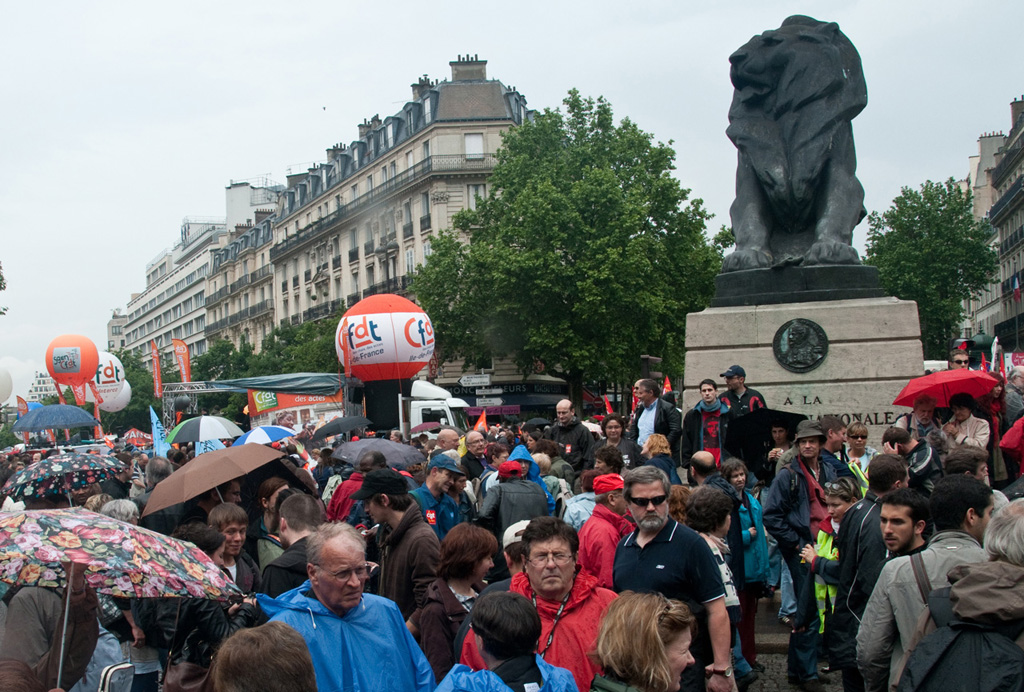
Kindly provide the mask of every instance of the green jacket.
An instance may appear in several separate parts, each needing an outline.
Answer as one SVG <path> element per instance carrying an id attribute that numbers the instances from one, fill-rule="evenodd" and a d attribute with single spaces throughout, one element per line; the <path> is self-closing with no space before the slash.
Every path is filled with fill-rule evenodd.
<path id="1" fill-rule="evenodd" d="M 636 688 L 621 682 L 611 680 L 603 676 L 599 675 L 594 678 L 589 692 L 641 692 Z"/>

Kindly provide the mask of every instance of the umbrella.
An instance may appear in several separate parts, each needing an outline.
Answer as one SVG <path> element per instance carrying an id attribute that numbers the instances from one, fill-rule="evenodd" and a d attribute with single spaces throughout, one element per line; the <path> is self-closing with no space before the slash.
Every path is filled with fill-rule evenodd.
<path id="1" fill-rule="evenodd" d="M 76 406 L 61 404 L 43 406 L 30 411 L 19 419 L 11 429 L 15 432 L 35 432 L 50 429 L 64 429 L 99 426 L 100 422 L 84 410 Z"/>
<path id="2" fill-rule="evenodd" d="M 130 444 L 136 447 L 144 447 L 150 445 L 152 442 L 152 436 L 136 428 L 132 428 L 125 433 L 122 437 L 125 443 Z"/>
<path id="3" fill-rule="evenodd" d="M 73 454 L 52 456 L 30 465 L 12 476 L 3 487 L 2 493 L 10 496 L 15 499 L 42 498 L 55 493 L 65 494 L 73 490 L 88 486 L 113 476 L 124 469 L 124 464 L 114 457 L 91 454 Z"/>
<path id="4" fill-rule="evenodd" d="M 367 418 L 359 416 L 353 416 L 351 417 L 337 417 L 317 429 L 310 442 L 311 444 L 315 444 L 329 437 L 347 433 L 356 429 L 372 425 L 372 422 Z"/>
<path id="5" fill-rule="evenodd" d="M 420 424 L 410 429 L 410 434 L 416 434 L 435 431 L 440 429 L 442 424 L 439 422 L 433 421 L 429 421 Z"/>
<path id="6" fill-rule="evenodd" d="M 963 369 L 938 371 L 928 375 L 910 380 L 893 402 L 894 405 L 912 407 L 915 399 L 922 395 L 929 395 L 935 398 L 939 407 L 947 407 L 949 398 L 956 393 L 966 393 L 975 398 L 988 393 L 999 383 L 996 377 L 984 371 Z"/>
<path id="7" fill-rule="evenodd" d="M 536 417 L 526 421 L 525 426 L 529 426 L 546 427 L 551 425 L 550 421 L 544 418 L 540 417 Z"/>
<path id="8" fill-rule="evenodd" d="M 232 446 L 236 446 L 244 444 L 268 444 L 286 438 L 293 437 L 297 434 L 293 429 L 283 426 L 268 425 L 256 427 L 244 434 L 235 441 Z"/>
<path id="9" fill-rule="evenodd" d="M 281 452 L 261 445 L 241 445 L 205 453 L 200 455 L 180 468 L 155 486 L 143 512 L 143 516 L 186 501 L 229 481 L 240 477 L 282 456 Z"/>
<path id="10" fill-rule="evenodd" d="M 601 427 L 599 424 L 588 421 L 583 421 L 582 423 L 590 432 L 599 434 L 602 433 Z"/>
<path id="11" fill-rule="evenodd" d="M 5 546 L 0 558 L 0 580 L 12 584 L 56 588 L 70 582 L 62 563 L 70 563 L 73 572 L 76 564 L 85 567 L 85 582 L 98 592 L 120 597 L 191 597 L 224 600 L 241 592 L 204 552 L 193 545 L 101 515 L 79 509 L 59 509 L 0 514 L 0 545 Z M 66 589 L 64 629 L 57 680 L 62 677 L 71 591 Z"/>
<path id="12" fill-rule="evenodd" d="M 408 465 L 424 463 L 425 459 L 422 453 L 417 449 L 409 445 L 402 444 L 379 438 L 370 438 L 342 444 L 333 452 L 332 457 L 346 462 L 352 465 L 356 464 L 361 456 L 368 451 L 377 451 L 383 453 L 389 467 L 399 470 L 404 470 Z"/>
<path id="13" fill-rule="evenodd" d="M 725 441 L 726 449 L 735 456 L 745 460 L 753 473 L 761 479 L 763 470 L 760 466 L 766 453 L 774 444 L 771 435 L 771 428 L 776 422 L 781 422 L 792 432 L 800 421 L 808 419 L 806 415 L 786 411 L 761 408 L 729 421 Z"/>
<path id="14" fill-rule="evenodd" d="M 171 430 L 166 437 L 166 442 L 170 444 L 176 443 L 195 442 L 217 439 L 234 438 L 241 436 L 243 432 L 239 427 L 227 419 L 217 416 L 199 416 L 182 422 Z"/>

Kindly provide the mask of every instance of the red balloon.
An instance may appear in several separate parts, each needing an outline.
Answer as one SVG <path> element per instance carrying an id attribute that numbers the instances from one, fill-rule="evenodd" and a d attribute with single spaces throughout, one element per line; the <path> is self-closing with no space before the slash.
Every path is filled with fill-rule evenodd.
<path id="1" fill-rule="evenodd" d="M 46 354 L 46 365 L 51 376 L 59 385 L 72 387 L 86 384 L 95 377 L 99 361 L 98 350 L 92 341 L 86 337 L 79 335 L 68 334 L 59 336 L 49 344 Z"/>
<path id="2" fill-rule="evenodd" d="M 351 374 L 366 382 L 381 380 L 407 379 L 413 377 L 429 362 L 434 350 L 434 334 L 431 322 L 422 309 L 410 300 L 394 294 L 377 294 L 360 301 L 343 315 L 336 333 L 336 348 L 339 360 L 348 364 Z"/>

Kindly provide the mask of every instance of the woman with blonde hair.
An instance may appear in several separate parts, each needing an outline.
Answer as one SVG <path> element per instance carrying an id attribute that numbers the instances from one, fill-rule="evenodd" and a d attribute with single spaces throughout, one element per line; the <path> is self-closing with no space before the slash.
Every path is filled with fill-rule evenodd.
<path id="1" fill-rule="evenodd" d="M 670 600 L 659 594 L 625 592 L 610 604 L 602 620 L 594 657 L 604 670 L 604 674 L 594 677 L 590 692 L 675 692 L 680 689 L 680 677 L 684 669 L 695 662 L 688 648 L 696 631 L 696 618 L 682 601 Z"/>
<path id="2" fill-rule="evenodd" d="M 648 437 L 642 449 L 642 454 L 646 458 L 645 465 L 653 466 L 660 469 L 669 477 L 671 484 L 676 485 L 682 484 L 676 469 L 676 465 L 671 456 L 671 449 L 666 436 L 655 433 Z"/>

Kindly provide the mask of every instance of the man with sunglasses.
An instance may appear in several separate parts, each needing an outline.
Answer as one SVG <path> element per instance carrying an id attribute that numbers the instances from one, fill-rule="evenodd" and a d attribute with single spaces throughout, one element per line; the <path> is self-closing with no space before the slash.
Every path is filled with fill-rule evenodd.
<path id="1" fill-rule="evenodd" d="M 969 364 L 970 358 L 967 350 L 958 349 L 954 349 L 949 353 L 948 360 L 948 370 L 965 369 L 969 369 Z"/>
<path id="2" fill-rule="evenodd" d="M 697 663 L 684 669 L 681 689 L 688 691 L 709 689 L 713 692 L 729 692 L 734 686 L 731 658 L 731 630 L 725 603 L 725 590 L 716 560 L 706 542 L 695 531 L 674 521 L 668 513 L 669 478 L 660 470 L 651 466 L 642 466 L 627 472 L 624 479 L 624 495 L 638 527 L 619 542 L 615 554 L 613 578 L 615 591 L 658 592 L 670 599 L 683 600 L 698 618 L 698 631 L 690 650 Z"/>
<path id="3" fill-rule="evenodd" d="M 318 689 L 368 691 L 383 690 L 430 692 L 435 688 L 435 679 L 430 665 L 406 626 L 404 618 L 395 603 L 385 598 L 362 593 L 369 573 L 364 540 L 353 527 L 341 522 L 324 524 L 307 539 L 308 581 L 275 599 L 260 595 L 260 605 L 272 621 L 280 621 L 295 629 L 306 641 L 315 671 Z"/>

